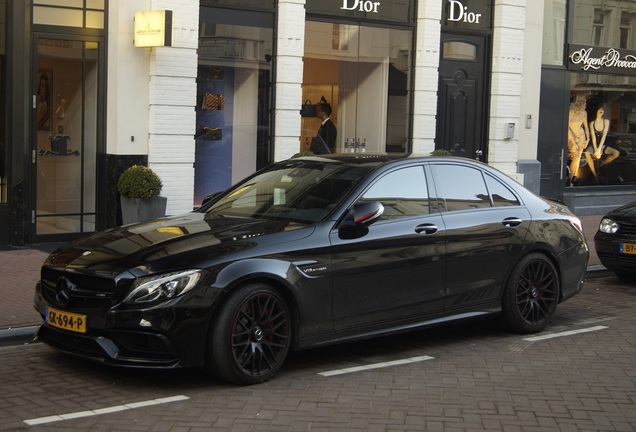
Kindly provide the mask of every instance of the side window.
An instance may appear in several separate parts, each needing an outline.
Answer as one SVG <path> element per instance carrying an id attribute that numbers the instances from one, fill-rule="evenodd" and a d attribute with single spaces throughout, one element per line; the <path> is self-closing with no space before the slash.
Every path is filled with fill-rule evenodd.
<path id="1" fill-rule="evenodd" d="M 387 174 L 373 184 L 362 196 L 361 201 L 378 201 L 382 203 L 385 209 L 382 219 L 389 219 L 402 217 L 415 216 L 430 213 L 430 205 L 426 181 L 423 168 L 422 166 L 404 168 Z"/>
<path id="2" fill-rule="evenodd" d="M 435 185 L 437 190 L 441 208 L 450 211 L 491 207 L 490 199 L 483 176 L 480 170 L 466 166 L 456 165 L 436 165 L 433 166 L 435 181 Z"/>
<path id="3" fill-rule="evenodd" d="M 503 184 L 498 180 L 494 178 L 489 175 L 486 175 L 486 181 L 493 203 L 495 207 L 508 206 L 516 206 L 520 205 L 520 203 L 516 196 L 512 193 L 508 187 Z"/>

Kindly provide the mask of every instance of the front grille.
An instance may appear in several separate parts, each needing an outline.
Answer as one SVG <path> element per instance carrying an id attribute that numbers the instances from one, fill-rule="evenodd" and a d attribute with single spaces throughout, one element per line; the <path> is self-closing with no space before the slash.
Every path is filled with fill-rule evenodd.
<path id="1" fill-rule="evenodd" d="M 636 256 L 630 255 L 619 254 L 618 257 L 618 261 L 621 266 L 629 267 L 634 268 L 635 265 L 636 267 Z"/>
<path id="2" fill-rule="evenodd" d="M 71 306 L 75 309 L 84 311 L 99 310 L 113 306 L 120 300 L 117 295 L 118 291 L 114 279 L 106 277 L 100 277 L 92 275 L 86 275 L 45 267 L 43 266 L 41 274 L 41 285 L 42 295 L 49 304 L 59 307 L 64 307 Z M 58 282 L 63 277 L 75 286 L 70 294 L 70 298 L 64 304 L 60 302 Z M 125 292 L 124 288 L 118 292 Z"/>
<path id="3" fill-rule="evenodd" d="M 619 229 L 618 234 L 625 235 L 636 236 L 636 224 L 623 221 L 618 221 L 619 227 Z"/>

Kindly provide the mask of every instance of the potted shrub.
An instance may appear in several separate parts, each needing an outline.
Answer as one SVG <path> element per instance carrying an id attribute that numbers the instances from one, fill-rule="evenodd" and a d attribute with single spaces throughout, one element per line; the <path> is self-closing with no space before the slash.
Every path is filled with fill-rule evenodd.
<path id="1" fill-rule="evenodd" d="M 444 149 L 437 149 L 429 153 L 433 156 L 452 156 L 452 152 L 449 151 Z"/>
<path id="2" fill-rule="evenodd" d="M 138 165 L 134 165 L 125 170 L 119 178 L 117 184 L 117 190 L 121 196 L 122 218 L 123 224 L 127 224 L 161 217 L 165 216 L 167 198 L 159 196 L 162 188 L 162 182 L 158 175 L 151 169 L 145 166 Z"/>

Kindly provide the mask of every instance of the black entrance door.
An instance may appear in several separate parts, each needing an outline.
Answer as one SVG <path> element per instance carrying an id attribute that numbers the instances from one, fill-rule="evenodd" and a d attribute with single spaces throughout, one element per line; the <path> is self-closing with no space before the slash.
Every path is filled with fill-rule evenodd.
<path id="1" fill-rule="evenodd" d="M 486 139 L 487 127 L 486 121 L 488 117 L 486 96 L 487 56 L 487 36 L 467 35 L 451 33 L 442 33 L 441 38 L 441 57 L 439 71 L 439 95 L 437 122 L 436 148 L 449 150 L 455 155 L 487 161 L 487 143 Z"/>

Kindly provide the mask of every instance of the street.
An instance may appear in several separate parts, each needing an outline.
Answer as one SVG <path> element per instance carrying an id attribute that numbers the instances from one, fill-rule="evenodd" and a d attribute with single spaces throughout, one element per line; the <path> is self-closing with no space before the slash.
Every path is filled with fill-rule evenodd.
<path id="1" fill-rule="evenodd" d="M 246 387 L 221 384 L 197 370 L 168 371 L 116 369 L 65 355 L 39 343 L 0 348 L 0 431 L 211 431 L 465 431 L 488 430 L 523 431 L 636 431 L 636 315 L 633 311 L 636 300 L 636 286 L 608 275 L 589 279 L 583 292 L 559 306 L 555 322 L 539 335 L 526 336 L 506 333 L 493 318 L 343 345 L 292 353 L 280 373 L 267 383 Z"/>

